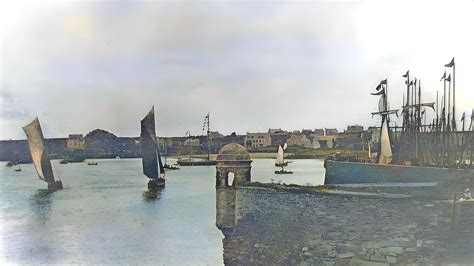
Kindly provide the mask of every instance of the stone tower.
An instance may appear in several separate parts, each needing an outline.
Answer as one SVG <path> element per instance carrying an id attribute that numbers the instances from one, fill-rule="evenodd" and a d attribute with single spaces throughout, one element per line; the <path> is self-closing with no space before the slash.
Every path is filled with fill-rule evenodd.
<path id="1" fill-rule="evenodd" d="M 246 148 L 241 145 L 235 143 L 231 143 L 224 146 L 219 152 L 217 156 L 216 175 L 216 188 L 222 188 L 236 186 L 251 181 L 251 163 L 250 156 Z M 231 179 L 231 175 L 233 175 L 233 180 Z"/>

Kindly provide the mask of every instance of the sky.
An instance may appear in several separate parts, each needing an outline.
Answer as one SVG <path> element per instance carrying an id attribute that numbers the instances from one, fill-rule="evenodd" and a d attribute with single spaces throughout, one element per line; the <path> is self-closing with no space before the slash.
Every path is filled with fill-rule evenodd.
<path id="1" fill-rule="evenodd" d="M 369 114 L 377 109 L 378 98 L 370 95 L 381 80 L 387 78 L 391 108 L 400 108 L 405 88 L 403 75 L 407 70 L 421 81 L 423 101 L 436 101 L 436 90 L 443 91 L 441 77 L 452 57 L 456 63 L 456 100 L 458 121 L 463 111 L 470 114 L 474 104 L 474 1 L 178 1 L 2 1 L 0 11 L 0 139 L 25 139 L 22 127 L 38 116 L 46 137 L 65 137 L 69 134 L 86 133 L 97 128 L 105 129 L 119 136 L 139 136 L 140 121 L 154 104 L 158 136 L 183 136 L 189 130 L 193 135 L 202 134 L 203 117 L 210 112 L 211 129 L 224 133 L 265 132 L 269 127 L 289 130 L 325 127 L 343 129 L 350 124 L 379 125 L 380 119 Z M 428 120 L 434 116 L 433 112 L 428 110 Z"/>

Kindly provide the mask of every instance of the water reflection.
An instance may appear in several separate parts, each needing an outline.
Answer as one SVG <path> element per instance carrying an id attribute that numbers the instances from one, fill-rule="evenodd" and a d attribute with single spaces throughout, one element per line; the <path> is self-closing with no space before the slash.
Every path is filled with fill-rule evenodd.
<path id="1" fill-rule="evenodd" d="M 40 221 L 44 222 L 48 220 L 51 214 L 52 205 L 52 201 L 51 199 L 54 192 L 57 192 L 53 190 L 43 189 L 38 189 L 35 194 L 34 193 L 31 197 L 31 202 L 32 212 L 36 214 Z"/>
<path id="2" fill-rule="evenodd" d="M 143 192 L 143 200 L 148 203 L 153 202 L 160 198 L 161 196 L 162 190 L 165 188 L 160 188 L 158 189 L 148 189 L 148 190 Z"/>

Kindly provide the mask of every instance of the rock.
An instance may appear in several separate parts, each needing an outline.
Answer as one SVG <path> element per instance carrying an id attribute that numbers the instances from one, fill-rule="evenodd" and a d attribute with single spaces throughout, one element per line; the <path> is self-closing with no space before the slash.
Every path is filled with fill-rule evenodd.
<path id="1" fill-rule="evenodd" d="M 403 253 L 403 248 L 401 247 L 387 247 L 387 250 L 391 253 L 399 254 Z"/>
<path id="2" fill-rule="evenodd" d="M 381 262 L 368 261 L 355 258 L 354 258 L 350 260 L 349 265 L 354 266 L 387 266 L 391 265 L 389 263 Z"/>
<path id="3" fill-rule="evenodd" d="M 303 253 L 304 252 L 309 250 L 309 247 L 306 246 L 302 248 Z"/>
<path id="4" fill-rule="evenodd" d="M 336 251 L 332 250 L 329 250 L 327 253 L 328 257 L 336 257 L 338 255 Z"/>
<path id="5" fill-rule="evenodd" d="M 385 260 L 385 256 L 380 254 L 374 254 L 376 255 L 371 255 L 370 258 L 371 262 L 372 261 L 384 262 Z"/>
<path id="6" fill-rule="evenodd" d="M 354 256 L 354 253 L 352 252 L 348 252 L 344 253 L 341 253 L 336 256 L 341 259 L 344 258 L 349 258 Z"/>
<path id="7" fill-rule="evenodd" d="M 344 266 L 349 265 L 350 259 L 351 258 L 340 258 L 342 259 L 337 259 L 335 263 L 335 266 Z"/>
<path id="8" fill-rule="evenodd" d="M 331 266 L 335 265 L 335 262 L 331 261 L 323 261 L 321 265 L 324 266 Z"/>
<path id="9" fill-rule="evenodd" d="M 427 205 L 423 205 L 426 207 L 434 207 L 434 204 L 425 204 Z"/>
<path id="10" fill-rule="evenodd" d="M 393 256 L 386 256 L 386 262 L 393 264 L 397 262 L 397 257 Z"/>

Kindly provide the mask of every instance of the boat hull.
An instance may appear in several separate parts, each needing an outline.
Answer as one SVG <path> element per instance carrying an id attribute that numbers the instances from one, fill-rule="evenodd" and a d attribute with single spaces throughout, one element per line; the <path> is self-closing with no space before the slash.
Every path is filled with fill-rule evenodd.
<path id="1" fill-rule="evenodd" d="M 156 178 L 158 179 L 150 179 L 148 183 L 148 189 L 151 190 L 157 189 L 165 187 L 165 179 L 161 178 Z"/>
<path id="2" fill-rule="evenodd" d="M 48 190 L 54 190 L 63 189 L 63 185 L 61 180 L 56 180 L 58 181 L 50 182 L 46 183 L 48 184 Z"/>
<path id="3" fill-rule="evenodd" d="M 368 163 L 347 162 L 326 160 L 324 166 L 326 170 L 325 177 L 325 184 L 346 184 L 369 183 L 405 183 L 428 182 L 441 182 L 451 178 L 463 177 L 474 178 L 474 171 L 472 170 L 451 169 L 445 168 L 427 167 L 392 165 L 383 165 Z"/>
<path id="4" fill-rule="evenodd" d="M 178 161 L 177 164 L 181 166 L 202 166 L 211 165 L 215 165 L 218 163 L 215 161 L 209 161 L 206 160 L 202 161 Z"/>
<path id="5" fill-rule="evenodd" d="M 277 167 L 288 166 L 288 162 L 283 162 L 285 163 L 275 163 L 276 168 Z"/>

